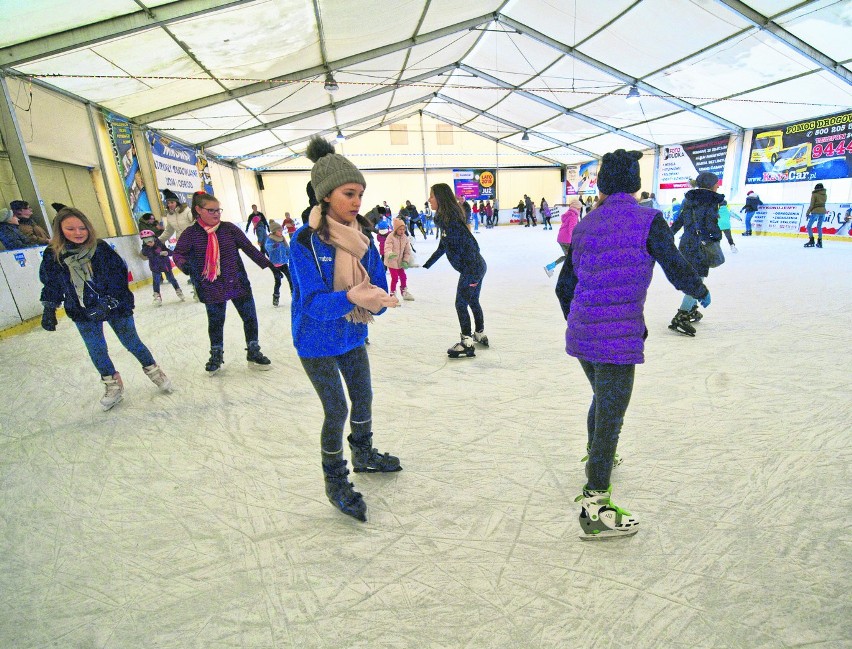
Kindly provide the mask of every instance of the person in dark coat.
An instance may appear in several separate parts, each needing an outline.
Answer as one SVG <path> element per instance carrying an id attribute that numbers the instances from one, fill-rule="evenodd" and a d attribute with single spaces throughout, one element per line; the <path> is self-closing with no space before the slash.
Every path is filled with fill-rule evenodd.
<path id="1" fill-rule="evenodd" d="M 484 316 L 479 300 L 483 280 L 487 270 L 486 262 L 481 255 L 477 241 L 468 227 L 466 219 L 453 192 L 445 182 L 432 186 L 429 199 L 431 207 L 435 212 L 435 219 L 440 229 L 441 235 L 437 249 L 423 265 L 427 270 L 445 253 L 452 267 L 460 273 L 455 303 L 461 331 L 461 341 L 447 350 L 448 356 L 454 358 L 475 356 L 474 341 L 486 347 L 489 343 L 484 331 Z M 468 309 L 473 313 L 475 329 L 471 330 L 471 321 Z"/>
<path id="2" fill-rule="evenodd" d="M 164 233 L 165 229 L 152 213 L 149 212 L 142 215 L 138 221 L 138 228 L 140 232 L 147 230 L 154 232 L 155 236 L 159 238 Z"/>
<path id="3" fill-rule="evenodd" d="M 611 473 L 617 461 L 616 450 L 624 418 L 632 393 L 636 363 L 644 363 L 644 341 L 648 333 L 644 318 L 644 306 L 655 263 L 659 263 L 669 281 L 678 289 L 699 297 L 705 306 L 710 304 L 710 295 L 699 276 L 676 249 L 671 231 L 661 212 L 649 207 L 639 207 L 633 194 L 641 188 L 639 162 L 642 152 L 619 150 L 603 155 L 597 179 L 602 201 L 573 229 L 571 245 L 557 284 L 557 296 L 567 321 L 566 352 L 578 360 L 592 387 L 593 397 L 587 420 L 586 484 L 576 501 L 581 503 L 580 522 L 583 540 L 635 534 L 639 521 L 631 514 L 611 501 Z"/>
<path id="4" fill-rule="evenodd" d="M 719 185 L 719 178 L 711 172 L 701 172 L 695 182 L 696 188 L 686 192 L 681 209 L 671 227 L 673 234 L 684 229 L 679 244 L 679 251 L 700 276 L 706 278 L 709 274 L 710 267 L 705 256 L 703 242 L 718 242 L 723 238 L 718 223 L 720 205 L 725 202 L 725 196 L 716 192 Z M 694 337 L 696 330 L 690 323 L 699 321 L 703 316 L 698 309 L 698 300 L 690 294 L 685 293 L 680 307 L 671 323 L 671 329 Z"/>
<path id="5" fill-rule="evenodd" d="M 47 331 L 55 331 L 57 324 L 56 309 L 64 304 L 66 314 L 75 324 L 105 387 L 105 393 L 100 403 L 104 410 L 109 410 L 123 399 L 123 383 L 110 358 L 104 334 L 104 322 L 108 323 L 124 347 L 134 355 L 151 381 L 163 391 L 171 391 L 171 382 L 156 363 L 151 353 L 138 336 L 133 317 L 134 297 L 128 286 L 128 269 L 123 259 L 105 242 L 96 238 L 94 229 L 88 218 L 78 210 L 66 207 L 58 212 L 53 223 L 53 237 L 44 252 L 39 274 L 43 287 L 41 298 L 43 306 L 42 327 Z"/>
<path id="6" fill-rule="evenodd" d="M 758 195 L 753 191 L 749 191 L 747 194 L 745 205 L 741 208 L 740 213 L 745 212 L 745 231 L 742 236 L 752 236 L 751 221 L 753 216 L 763 204 Z"/>
<path id="7" fill-rule="evenodd" d="M 158 239 L 156 233 L 152 230 L 143 229 L 140 234 L 143 243 L 140 254 L 147 259 L 152 274 L 153 294 L 153 304 L 158 307 L 163 305 L 160 290 L 163 273 L 174 289 L 177 296 L 182 303 L 185 299 L 179 284 L 172 271 L 172 263 L 170 258 L 173 253 Z"/>
<path id="8" fill-rule="evenodd" d="M 34 245 L 29 243 L 18 227 L 19 219 L 10 209 L 0 209 L 0 242 L 5 250 L 15 250 L 30 247 Z"/>
<path id="9" fill-rule="evenodd" d="M 211 375 L 219 371 L 223 362 L 224 338 L 223 334 L 227 302 L 231 301 L 242 319 L 247 347 L 247 360 L 251 369 L 270 370 L 271 361 L 261 353 L 258 338 L 258 324 L 255 304 L 248 276 L 238 251 L 244 252 L 259 267 L 272 269 L 276 275 L 280 273 L 263 253 L 253 246 L 240 228 L 233 223 L 221 221 L 221 210 L 217 199 L 209 194 L 198 192 L 193 196 L 192 211 L 197 217 L 195 223 L 184 230 L 174 250 L 174 261 L 183 272 L 190 276 L 196 288 L 199 299 L 206 306 L 208 318 L 208 333 L 211 347 L 210 358 L 204 369 Z"/>

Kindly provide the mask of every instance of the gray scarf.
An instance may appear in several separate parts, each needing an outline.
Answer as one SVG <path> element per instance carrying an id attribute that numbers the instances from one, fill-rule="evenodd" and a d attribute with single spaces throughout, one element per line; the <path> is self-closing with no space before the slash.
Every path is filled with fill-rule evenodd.
<path id="1" fill-rule="evenodd" d="M 96 252 L 96 246 L 92 246 L 87 248 L 76 247 L 67 249 L 63 256 L 62 260 L 68 268 L 70 272 L 70 277 L 81 306 L 84 304 L 83 297 L 84 295 L 85 283 L 93 280 L 93 273 L 91 265 L 91 260 Z"/>

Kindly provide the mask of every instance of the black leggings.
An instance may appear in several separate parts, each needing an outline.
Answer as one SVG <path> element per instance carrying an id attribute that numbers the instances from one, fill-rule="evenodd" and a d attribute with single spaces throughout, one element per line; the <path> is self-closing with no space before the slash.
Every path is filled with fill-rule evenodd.
<path id="1" fill-rule="evenodd" d="M 734 243 L 731 232 L 730 228 L 726 229 L 721 230 L 724 234 L 727 240 L 730 245 L 734 245 Z"/>
<path id="2" fill-rule="evenodd" d="M 602 363 L 595 363 L 578 359 L 593 389 L 593 399 L 587 416 L 588 440 L 588 459 L 586 467 L 587 481 L 586 487 L 590 490 L 605 490 L 609 487 L 614 458 L 624 418 L 632 393 L 636 365 L 618 365 Z"/>
<path id="3" fill-rule="evenodd" d="M 484 316 L 479 300 L 483 279 L 487 269 L 483 260 L 481 272 L 460 274 L 455 303 L 462 335 L 468 336 L 472 335 L 471 328 L 471 320 L 468 311 L 468 306 L 473 314 L 475 331 L 484 332 Z"/>
<path id="4" fill-rule="evenodd" d="M 344 394 L 341 377 L 345 380 L 351 404 L 350 428 L 353 440 L 362 440 L 370 435 L 372 426 L 371 417 L 372 393 L 370 369 L 366 346 L 362 345 L 341 355 L 309 358 L 299 358 L 321 401 L 324 413 L 324 419 L 321 435 L 322 462 L 327 464 L 342 459 L 343 433 L 348 413 L 346 398 Z"/>
<path id="5" fill-rule="evenodd" d="M 250 293 L 245 297 L 231 300 L 243 321 L 246 343 L 258 341 L 258 323 L 253 295 Z M 208 332 L 211 346 L 223 347 L 223 333 L 227 302 L 205 304 L 208 317 Z"/>
<path id="6" fill-rule="evenodd" d="M 281 271 L 287 279 L 290 289 L 291 295 L 293 291 L 293 287 L 291 275 L 289 268 L 289 264 L 284 264 L 280 266 L 276 266 L 276 269 Z M 280 275 L 276 274 L 275 276 L 274 295 L 279 295 L 282 281 Z"/>

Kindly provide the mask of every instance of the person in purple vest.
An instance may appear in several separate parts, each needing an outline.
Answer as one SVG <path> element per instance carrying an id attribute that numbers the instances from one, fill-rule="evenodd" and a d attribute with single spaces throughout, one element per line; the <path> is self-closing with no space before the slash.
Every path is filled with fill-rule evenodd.
<path id="1" fill-rule="evenodd" d="M 588 416 L 586 483 L 577 501 L 581 503 L 580 522 L 583 540 L 635 534 L 638 520 L 612 502 L 610 480 L 623 419 L 632 393 L 635 365 L 644 362 L 644 341 L 647 336 L 643 313 L 655 261 L 660 264 L 668 279 L 677 289 L 695 296 L 706 307 L 710 302 L 710 294 L 699 276 L 675 247 L 673 235 L 661 212 L 651 207 L 640 207 L 633 195 L 641 186 L 638 160 L 643 153 L 621 149 L 603 156 L 598 176 L 601 201 L 574 229 L 570 251 L 559 276 L 556 292 L 567 321 L 566 353 L 577 358 L 592 387 L 593 397 Z"/>

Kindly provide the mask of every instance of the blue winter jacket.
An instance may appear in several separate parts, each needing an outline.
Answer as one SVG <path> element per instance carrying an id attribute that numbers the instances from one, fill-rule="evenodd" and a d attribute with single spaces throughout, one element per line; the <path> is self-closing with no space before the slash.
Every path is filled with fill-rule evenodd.
<path id="1" fill-rule="evenodd" d="M 274 241 L 271 237 L 267 237 L 265 244 L 265 248 L 270 261 L 276 266 L 288 264 L 290 259 L 290 247 L 285 237 L 282 242 Z"/>
<path id="2" fill-rule="evenodd" d="M 313 229 L 306 224 L 294 233 L 291 243 L 290 267 L 293 281 L 293 295 L 291 308 L 292 332 L 294 343 L 298 356 L 305 358 L 341 355 L 364 344 L 368 331 L 367 325 L 348 321 L 344 317 L 355 307 L 347 298 L 346 291 L 334 291 L 333 286 L 333 274 L 336 249 L 321 240 Z M 387 286 L 384 267 L 375 245 L 371 241 L 368 250 L 361 261 L 373 284 L 385 290 Z M 383 313 L 384 308 L 375 315 Z"/>
<path id="3" fill-rule="evenodd" d="M 111 296 L 119 302 L 120 307 L 115 313 L 115 317 L 127 317 L 133 315 L 134 297 L 128 286 L 128 271 L 125 261 L 105 242 L 99 239 L 94 255 L 91 260 L 94 290 L 87 284 L 84 293 L 85 307 L 91 307 L 99 301 L 95 293 L 101 296 Z M 57 261 L 52 249 L 48 247 L 44 252 L 39 273 L 44 287 L 41 293 L 41 302 L 47 306 L 58 307 L 64 303 L 66 313 L 73 322 L 90 321 L 80 303 L 70 276 L 70 271 L 66 265 Z"/>

